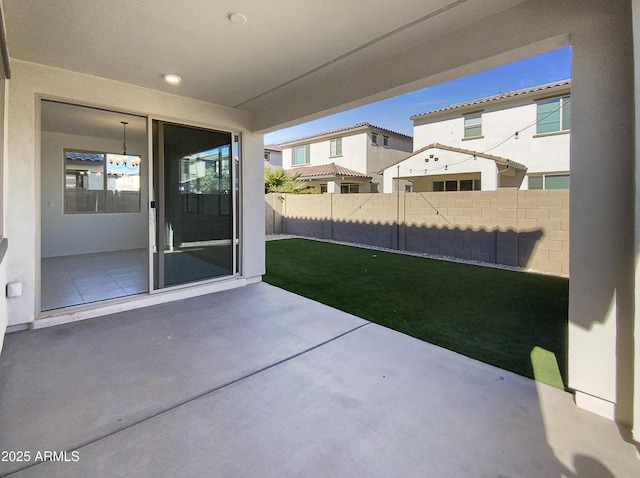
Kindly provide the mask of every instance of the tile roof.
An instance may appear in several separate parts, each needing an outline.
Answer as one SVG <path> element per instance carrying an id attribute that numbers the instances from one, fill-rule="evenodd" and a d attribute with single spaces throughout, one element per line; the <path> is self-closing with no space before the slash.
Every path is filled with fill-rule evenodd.
<path id="1" fill-rule="evenodd" d="M 65 159 L 69 160 L 84 161 L 102 161 L 105 159 L 104 154 L 100 153 L 81 152 L 69 151 L 65 151 Z"/>
<path id="2" fill-rule="evenodd" d="M 363 122 L 357 124 L 324 132 L 311 135 L 283 142 L 276 145 L 281 148 L 286 147 L 286 145 L 308 140 L 318 138 L 343 132 L 347 132 L 360 129 L 370 129 L 379 132 L 388 133 L 409 139 L 413 137 L 376 126 L 367 122 Z"/>
<path id="3" fill-rule="evenodd" d="M 564 88 L 571 85 L 571 79 L 559 81 L 522 89 L 521 89 L 464 102 L 453 104 L 448 106 L 411 116 L 410 119 L 414 120 L 441 113 L 489 103 L 496 101 L 508 99 L 528 94 L 539 93 L 548 90 L 552 90 Z"/>
<path id="4" fill-rule="evenodd" d="M 336 177 L 349 178 L 372 179 L 372 177 L 354 170 L 353 170 L 337 165 L 333 163 L 314 166 L 307 166 L 290 169 L 286 171 L 291 174 L 300 174 L 300 179 L 307 179 L 330 178 Z"/>
<path id="5" fill-rule="evenodd" d="M 517 162 L 505 158 L 476 151 L 461 148 L 453 147 L 438 143 L 433 143 L 416 151 L 402 159 L 394 162 L 384 167 L 385 168 L 377 173 L 381 175 L 384 170 L 401 163 L 421 153 L 430 149 L 437 149 L 454 152 L 486 159 L 492 160 L 500 164 L 513 167 L 517 169 L 528 170 L 527 166 Z"/>
<path id="6" fill-rule="evenodd" d="M 269 145 L 264 145 L 264 149 L 266 150 L 280 152 L 283 150 L 277 145 L 275 144 L 267 144 Z"/>

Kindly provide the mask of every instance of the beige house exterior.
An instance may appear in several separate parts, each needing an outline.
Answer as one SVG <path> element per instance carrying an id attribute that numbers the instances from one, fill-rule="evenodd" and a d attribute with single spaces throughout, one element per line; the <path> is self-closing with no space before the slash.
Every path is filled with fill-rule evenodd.
<path id="1" fill-rule="evenodd" d="M 383 192 L 381 185 L 382 177 L 377 171 L 385 164 L 403 157 L 412 150 L 412 138 L 408 136 L 366 123 L 360 123 L 355 125 L 280 143 L 283 153 L 283 168 L 299 174 L 301 180 L 306 181 L 320 193 L 358 193 Z"/>
<path id="2" fill-rule="evenodd" d="M 308 183 L 308 188 L 312 189 L 317 193 L 359 193 L 369 189 L 372 177 L 356 171 L 337 165 L 333 162 L 325 165 L 299 167 L 288 170 L 290 174 L 295 176 L 300 180 Z"/>

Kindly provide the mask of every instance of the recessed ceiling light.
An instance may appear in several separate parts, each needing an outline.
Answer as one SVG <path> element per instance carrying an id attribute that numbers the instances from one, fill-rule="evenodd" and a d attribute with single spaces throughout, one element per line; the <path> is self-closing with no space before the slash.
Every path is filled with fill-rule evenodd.
<path id="1" fill-rule="evenodd" d="M 247 18 L 246 16 L 240 13 L 236 12 L 235 12 L 228 15 L 228 18 L 232 23 L 237 24 L 242 24 L 246 23 L 248 19 Z"/>
<path id="2" fill-rule="evenodd" d="M 179 75 L 171 74 L 166 74 L 162 76 L 166 82 L 172 84 L 177 84 L 181 82 L 181 77 L 177 76 Z"/>

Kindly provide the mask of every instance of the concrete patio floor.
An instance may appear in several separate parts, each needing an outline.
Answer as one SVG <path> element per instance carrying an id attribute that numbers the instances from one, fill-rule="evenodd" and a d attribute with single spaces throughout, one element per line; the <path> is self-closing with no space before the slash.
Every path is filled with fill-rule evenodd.
<path id="1" fill-rule="evenodd" d="M 29 462 L 0 461 L 0 475 L 32 477 L 488 477 L 640 477 L 640 464 L 635 446 L 624 441 L 616 424 L 574 407 L 571 395 L 407 336 L 262 283 L 243 288 L 51 328 L 8 334 L 0 359 L 0 451 L 30 451 Z M 35 454 L 46 451 L 67 451 L 67 462 L 34 463 Z"/>

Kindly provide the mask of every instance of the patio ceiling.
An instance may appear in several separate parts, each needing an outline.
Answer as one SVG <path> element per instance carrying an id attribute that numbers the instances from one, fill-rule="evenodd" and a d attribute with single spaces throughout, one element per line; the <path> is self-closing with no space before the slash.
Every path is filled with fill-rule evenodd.
<path id="1" fill-rule="evenodd" d="M 267 109 L 280 102 L 313 92 L 328 82 L 350 75 L 367 66 L 380 63 L 402 52 L 453 31 L 468 28 L 471 24 L 519 4 L 522 0 L 399 0 L 392 5 L 383 0 L 370 0 L 366 2 L 277 0 L 267 2 L 191 0 L 184 2 L 153 0 L 90 2 L 83 0 L 63 0 L 52 2 L 37 0 L 4 0 L 4 12 L 10 58 L 52 66 L 254 112 Z M 182 83 L 176 87 L 166 84 L 161 76 L 167 72 L 182 76 Z M 233 12 L 246 16 L 246 23 L 233 23 L 229 17 Z"/>

